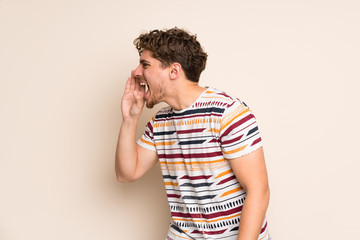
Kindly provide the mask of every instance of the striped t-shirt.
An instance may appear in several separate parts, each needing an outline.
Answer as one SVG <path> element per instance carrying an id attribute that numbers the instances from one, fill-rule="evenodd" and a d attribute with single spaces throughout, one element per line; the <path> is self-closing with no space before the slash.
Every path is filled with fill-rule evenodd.
<path id="1" fill-rule="evenodd" d="M 262 146 L 261 139 L 255 117 L 244 102 L 214 88 L 207 88 L 192 105 L 185 109 L 177 111 L 168 106 L 162 109 L 147 123 L 143 136 L 138 140 L 138 144 L 147 149 L 156 151 L 159 159 L 171 213 L 171 223 L 167 239 L 171 240 L 196 239 L 208 239 L 237 240 L 239 222 L 246 194 L 233 173 L 228 160 L 242 156 L 253 151 Z M 270 239 L 268 232 L 266 219 L 265 219 L 258 239 Z"/>

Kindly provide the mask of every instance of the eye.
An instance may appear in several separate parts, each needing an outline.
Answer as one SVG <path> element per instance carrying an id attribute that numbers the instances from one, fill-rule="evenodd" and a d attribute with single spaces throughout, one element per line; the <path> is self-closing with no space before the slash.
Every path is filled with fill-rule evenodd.
<path id="1" fill-rule="evenodd" d="M 150 65 L 148 64 L 144 63 L 142 64 L 144 69 L 145 69 Z"/>

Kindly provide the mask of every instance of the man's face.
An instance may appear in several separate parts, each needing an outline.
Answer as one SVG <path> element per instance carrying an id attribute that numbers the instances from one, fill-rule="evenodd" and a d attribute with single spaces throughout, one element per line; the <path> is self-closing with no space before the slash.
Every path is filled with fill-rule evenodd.
<path id="1" fill-rule="evenodd" d="M 151 56 L 151 52 L 147 50 L 144 50 L 140 58 L 140 62 L 139 66 L 135 70 L 135 75 L 136 79 L 141 85 L 145 85 L 145 91 L 144 98 L 146 102 L 146 106 L 151 109 L 154 105 L 163 101 L 165 88 L 164 85 L 166 80 L 169 76 L 169 72 L 168 68 L 164 68 L 159 60 L 156 59 Z"/>

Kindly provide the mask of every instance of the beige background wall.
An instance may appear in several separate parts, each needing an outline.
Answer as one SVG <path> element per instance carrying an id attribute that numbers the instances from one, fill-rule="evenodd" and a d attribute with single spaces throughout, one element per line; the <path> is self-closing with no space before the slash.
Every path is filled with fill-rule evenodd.
<path id="1" fill-rule="evenodd" d="M 360 3 L 356 0 L 334 1 L 309 0 L 295 1 L 225 1 L 185 0 L 181 1 L 61 0 L 1 0 L 0 5 L 0 240 L 36 239 L 41 240 L 88 239 L 155 240 L 164 239 L 168 227 L 169 213 L 158 165 L 139 182 L 128 184 L 117 183 L 114 172 L 114 154 L 121 120 L 120 103 L 125 81 L 138 62 L 138 55 L 131 42 L 141 32 L 156 28 L 183 27 L 197 34 L 209 55 L 207 68 L 202 76 L 201 83 L 227 91 L 241 98 L 252 108 L 258 120 L 264 141 L 271 187 L 271 200 L 268 212 L 269 225 L 274 240 L 333 239 L 356 239 L 358 235 L 360 211 L 359 176 L 360 158 L 357 148 L 359 132 Z M 138 135 L 142 132 L 143 126 L 155 110 L 145 110 Z"/>

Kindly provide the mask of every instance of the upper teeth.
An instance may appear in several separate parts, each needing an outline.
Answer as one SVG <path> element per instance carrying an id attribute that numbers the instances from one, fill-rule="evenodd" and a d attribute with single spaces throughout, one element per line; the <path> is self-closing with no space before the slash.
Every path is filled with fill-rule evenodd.
<path id="1" fill-rule="evenodd" d="M 149 91 L 148 90 L 148 86 L 146 82 L 141 82 L 140 85 L 145 87 L 145 92 Z"/>

